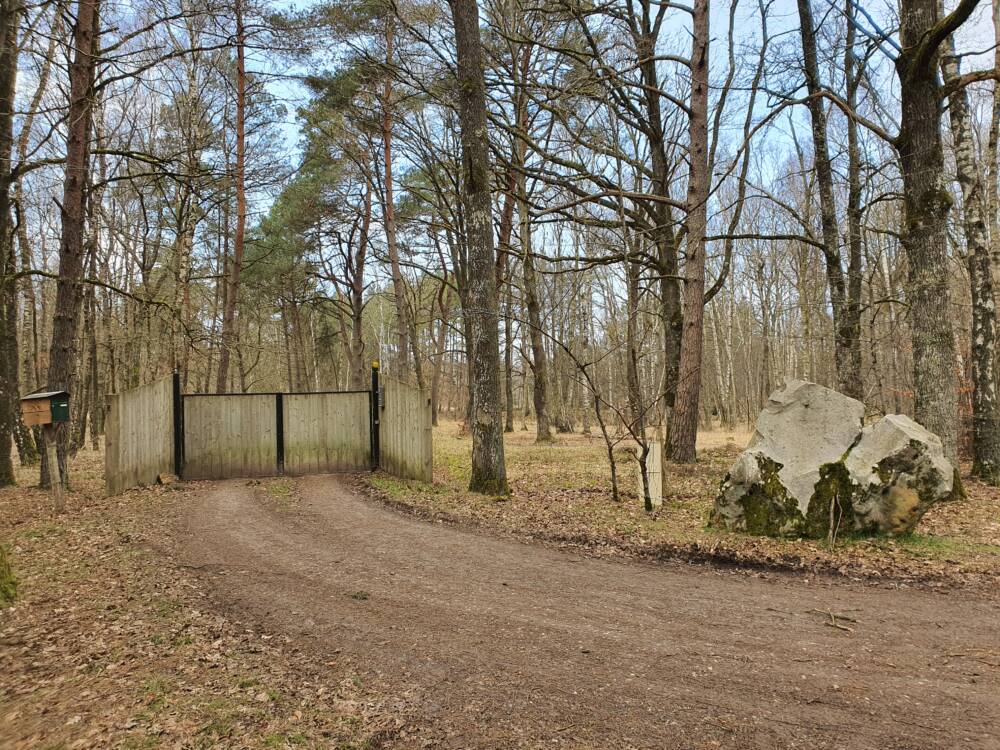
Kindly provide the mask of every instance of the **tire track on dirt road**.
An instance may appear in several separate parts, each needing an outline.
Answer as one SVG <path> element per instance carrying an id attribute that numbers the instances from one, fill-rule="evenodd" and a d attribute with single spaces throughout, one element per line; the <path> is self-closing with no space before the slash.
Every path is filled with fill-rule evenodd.
<path id="1" fill-rule="evenodd" d="M 260 500 L 244 480 L 208 484 L 186 515 L 181 554 L 191 565 L 202 566 L 217 604 L 265 628 L 286 633 L 319 658 L 347 661 L 367 686 L 407 721 L 406 733 L 390 746 L 462 748 L 550 747 L 605 748 L 931 748 L 1000 749 L 1000 668 L 1000 606 L 970 593 L 887 589 L 840 581 L 748 577 L 703 566 L 600 560 L 409 518 L 360 497 L 335 476 L 294 479 L 298 501 L 286 509 Z M 857 620 L 850 633 L 829 626 L 819 610 L 846 613 Z"/>

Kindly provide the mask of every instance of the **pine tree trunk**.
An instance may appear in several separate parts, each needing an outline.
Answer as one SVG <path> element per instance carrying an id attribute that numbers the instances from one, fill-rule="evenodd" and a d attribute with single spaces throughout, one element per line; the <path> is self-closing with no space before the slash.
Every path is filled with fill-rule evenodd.
<path id="1" fill-rule="evenodd" d="M 392 143 L 393 139 L 392 122 L 392 72 L 388 71 L 383 82 L 382 102 L 383 176 L 384 181 L 383 210 L 384 227 L 389 258 L 396 312 L 397 348 L 396 357 L 399 377 L 404 380 L 410 371 L 409 359 L 412 349 L 414 357 L 414 366 L 419 368 L 419 357 L 411 337 L 414 332 L 400 263 L 395 218 Z M 385 37 L 387 67 L 392 65 L 394 45 L 394 27 L 391 12 L 386 18 Z"/>
<path id="2" fill-rule="evenodd" d="M 508 494 L 501 418 L 499 373 L 500 367 L 498 316 L 498 292 L 495 280 L 495 254 L 491 208 L 491 181 L 487 135 L 487 113 L 482 50 L 479 27 L 479 13 L 476 0 L 450 0 L 457 48 L 458 96 L 462 148 L 463 178 L 462 182 L 466 221 L 468 268 L 468 324 L 469 328 L 472 414 L 471 427 L 473 445 L 470 490 L 488 494 Z"/>
<path id="3" fill-rule="evenodd" d="M 245 129 L 247 82 L 245 60 L 245 33 L 243 13 L 243 0 L 236 0 L 235 7 L 237 67 L 236 98 L 235 116 L 236 120 L 236 160 L 234 174 L 237 216 L 233 247 L 233 256 L 229 263 L 225 282 L 226 290 L 223 311 L 218 373 L 216 390 L 221 393 L 228 392 L 230 359 L 238 341 L 238 330 L 236 317 L 243 261 L 247 211 L 245 188 L 245 158 L 246 152 Z"/>
<path id="4" fill-rule="evenodd" d="M 93 126 L 94 85 L 99 28 L 99 0 L 79 0 L 73 32 L 73 58 L 69 68 L 69 103 L 67 115 L 67 147 L 61 209 L 61 235 L 59 253 L 59 278 L 57 283 L 47 379 L 49 389 L 73 390 L 76 382 L 78 325 L 82 298 L 81 282 L 84 268 L 84 238 L 90 163 L 90 143 Z M 67 429 L 54 430 L 57 437 L 57 467 L 50 466 L 51 450 L 42 456 L 40 483 L 45 488 L 55 481 L 66 487 L 69 479 L 66 461 L 69 435 Z"/>

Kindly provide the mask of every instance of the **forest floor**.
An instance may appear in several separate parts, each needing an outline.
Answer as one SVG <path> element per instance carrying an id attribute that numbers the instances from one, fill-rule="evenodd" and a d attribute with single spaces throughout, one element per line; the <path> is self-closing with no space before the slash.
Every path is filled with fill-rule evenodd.
<path id="1" fill-rule="evenodd" d="M 18 582 L 18 596 L 11 608 L 0 608 L 0 749 L 67 750 L 73 748 L 370 747 L 396 720 L 372 714 L 354 674 L 331 657 L 320 662 L 297 647 L 289 636 L 229 617 L 215 606 L 195 571 L 172 553 L 179 547 L 178 524 L 197 492 L 184 484 L 133 490 L 114 498 L 104 498 L 103 454 L 84 450 L 72 463 L 73 486 L 66 513 L 54 516 L 48 494 L 35 488 L 37 469 L 19 471 L 19 487 L 0 490 L 0 544 L 7 546 Z"/>
<path id="2" fill-rule="evenodd" d="M 1000 549 L 997 493 L 969 481 L 969 499 L 933 510 L 915 536 L 899 540 L 844 540 L 833 549 L 813 542 L 763 540 L 708 531 L 704 521 L 717 485 L 746 435 L 709 434 L 697 466 L 667 468 L 674 479 L 663 509 L 647 517 L 633 491 L 633 466 L 623 466 L 623 502 L 611 503 L 601 440 L 562 435 L 552 448 L 536 448 L 527 432 L 508 435 L 508 461 L 514 494 L 503 501 L 466 494 L 469 443 L 452 423 L 435 431 L 435 483 L 402 482 L 380 475 L 168 485 L 103 498 L 102 454 L 86 451 L 77 456 L 67 513 L 55 517 L 46 494 L 32 487 L 37 471 L 21 470 L 19 488 L 0 490 L 0 541 L 9 549 L 19 582 L 18 601 L 0 613 L 0 748 L 208 747 L 323 748 L 568 746 L 573 747 L 995 747 L 1000 644 L 995 626 Z M 346 481 L 386 503 L 426 519 L 409 519 L 346 488 Z M 682 564 L 671 558 L 745 562 L 741 569 Z M 799 567 L 809 575 L 769 570 Z"/>
<path id="3" fill-rule="evenodd" d="M 707 527 L 708 516 L 722 478 L 750 437 L 747 432 L 718 430 L 699 434 L 699 461 L 692 465 L 667 464 L 663 506 L 647 515 L 637 492 L 637 463 L 619 463 L 620 503 L 612 502 L 606 449 L 600 435 L 558 435 L 553 445 L 535 445 L 533 427 L 504 435 L 511 495 L 506 498 L 485 497 L 468 492 L 471 438 L 463 435 L 457 422 L 445 422 L 434 430 L 434 483 L 409 482 L 380 474 L 360 478 L 365 489 L 392 505 L 436 520 L 481 526 L 495 531 L 583 550 L 592 555 L 623 555 L 653 559 L 669 558 L 843 575 L 920 586 L 993 588 L 1000 579 L 1000 490 L 963 475 L 967 499 L 932 507 L 913 534 L 894 539 L 841 535 L 832 547 L 825 540 L 773 539 L 724 532 Z"/>

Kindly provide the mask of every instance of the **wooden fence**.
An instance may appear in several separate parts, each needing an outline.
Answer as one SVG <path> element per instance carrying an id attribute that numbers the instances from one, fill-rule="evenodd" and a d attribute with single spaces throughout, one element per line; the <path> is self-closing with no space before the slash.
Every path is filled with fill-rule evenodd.
<path id="1" fill-rule="evenodd" d="M 302 474 L 365 470 L 371 467 L 370 420 L 370 400 L 368 392 L 342 392 L 334 393 L 289 394 L 283 397 L 284 441 L 284 471 L 289 474 Z"/>
<path id="2" fill-rule="evenodd" d="M 173 397 L 170 377 L 118 394 L 109 395 L 105 427 L 105 472 L 106 490 L 109 495 L 117 494 L 130 487 L 155 483 L 160 475 L 172 473 L 174 469 Z"/>
<path id="3" fill-rule="evenodd" d="M 379 390 L 376 370 L 371 391 L 314 393 L 182 394 L 177 375 L 109 398 L 106 444 L 106 481 L 108 494 L 115 494 L 133 486 L 154 483 L 161 474 L 175 474 L 184 479 L 214 479 L 365 470 L 379 468 L 401 477 L 432 481 L 431 412 L 429 394 L 391 380 Z"/>
<path id="4" fill-rule="evenodd" d="M 380 429 L 380 467 L 389 473 L 400 477 L 416 479 L 428 482 L 432 481 L 432 417 L 429 393 L 399 382 L 389 380 L 384 387 Z"/>
<path id="5" fill-rule="evenodd" d="M 183 432 L 184 450 L 183 475 L 184 479 L 214 479 L 218 478 L 271 476 L 279 473 L 276 446 L 276 400 L 274 394 L 248 394 L 214 395 L 184 395 L 183 400 Z"/>

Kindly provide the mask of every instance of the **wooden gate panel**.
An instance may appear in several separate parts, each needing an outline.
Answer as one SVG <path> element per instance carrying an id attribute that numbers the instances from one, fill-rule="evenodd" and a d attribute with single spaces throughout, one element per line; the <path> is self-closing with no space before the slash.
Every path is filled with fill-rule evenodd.
<path id="1" fill-rule="evenodd" d="M 243 394 L 235 395 L 184 396 L 184 467 L 183 474 L 185 479 L 215 479 L 237 477 L 271 476 L 278 473 L 276 442 L 276 400 L 274 394 Z"/>
<path id="2" fill-rule="evenodd" d="M 306 474 L 364 470 L 370 468 L 370 401 L 368 392 L 343 392 L 335 393 L 286 394 L 283 398 L 285 472 L 289 474 Z"/>
<path id="3" fill-rule="evenodd" d="M 385 384 L 380 425 L 380 468 L 391 474 L 404 478 L 418 479 L 427 482 L 432 481 L 432 419 L 429 393 L 403 383 L 390 380 Z"/>
<path id="4" fill-rule="evenodd" d="M 155 484 L 159 475 L 173 472 L 172 384 L 169 377 L 141 387 L 109 396 L 105 427 L 105 478 L 107 495 L 114 495 L 134 486 Z"/>

